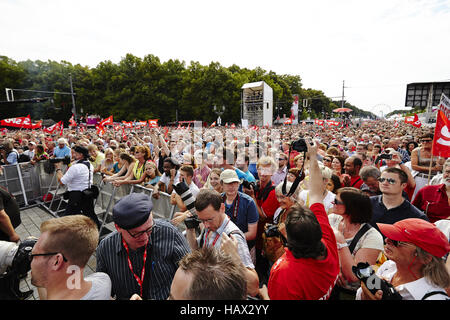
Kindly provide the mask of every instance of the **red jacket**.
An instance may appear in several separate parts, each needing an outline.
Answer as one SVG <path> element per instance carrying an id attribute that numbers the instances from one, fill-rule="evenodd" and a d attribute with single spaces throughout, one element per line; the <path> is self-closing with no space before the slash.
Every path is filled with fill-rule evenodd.
<path id="1" fill-rule="evenodd" d="M 412 203 L 416 207 L 424 212 L 428 217 L 431 223 L 433 223 L 439 220 L 444 219 L 450 216 L 450 207 L 448 198 L 446 192 L 445 184 L 438 185 L 432 185 L 426 186 L 420 189 L 417 193 Z"/>
<path id="2" fill-rule="evenodd" d="M 323 260 L 318 260 L 310 258 L 304 258 L 296 259 L 289 250 L 285 247 L 285 254 L 276 261 L 271 270 L 268 285 L 268 293 L 271 300 L 328 300 L 336 282 L 340 271 L 338 254 L 335 235 L 331 227 L 323 204 L 315 203 L 310 208 L 316 216 L 322 230 L 322 241 L 325 245 L 327 250 L 327 257 Z"/>

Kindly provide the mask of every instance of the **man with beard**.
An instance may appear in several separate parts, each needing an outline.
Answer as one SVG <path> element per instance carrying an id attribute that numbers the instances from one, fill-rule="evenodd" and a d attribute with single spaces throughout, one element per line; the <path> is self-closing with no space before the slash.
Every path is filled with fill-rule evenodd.
<path id="1" fill-rule="evenodd" d="M 344 163 L 345 174 L 341 175 L 341 180 L 344 187 L 353 187 L 359 189 L 362 185 L 364 183 L 360 176 L 359 177 L 359 172 L 362 166 L 362 162 L 361 159 L 356 156 L 352 156 L 348 158 L 347 158 Z"/>

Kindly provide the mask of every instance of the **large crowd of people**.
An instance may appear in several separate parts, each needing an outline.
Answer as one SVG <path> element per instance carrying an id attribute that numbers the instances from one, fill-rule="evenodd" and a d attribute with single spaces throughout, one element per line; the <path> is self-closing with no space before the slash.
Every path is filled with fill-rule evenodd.
<path id="1" fill-rule="evenodd" d="M 353 271 L 361 263 L 368 263 L 382 280 L 390 283 L 404 299 L 447 299 L 450 292 L 450 160 L 432 155 L 433 128 L 425 126 L 418 128 L 405 123 L 395 127 L 388 121 L 380 120 L 353 124 L 341 128 L 306 125 L 240 129 L 216 128 L 137 128 L 121 130 L 109 129 L 100 137 L 95 129 L 65 129 L 62 135 L 29 130 L 6 131 L 0 139 L 3 166 L 28 160 L 33 165 L 48 159 L 70 157 L 74 166 L 80 157 L 89 161 L 92 174 L 101 174 L 104 182 L 119 187 L 124 184 L 136 184 L 151 190 L 151 196 L 133 193 L 119 200 L 112 210 L 116 231 L 101 240 L 96 250 L 97 274 L 83 279 L 80 291 L 74 293 L 57 287 L 51 279 L 60 280 L 68 266 L 77 263 L 78 255 L 85 257 L 81 243 L 79 251 L 68 248 L 70 241 L 62 242 L 56 247 L 50 245 L 49 238 L 56 237 L 58 226 L 65 227 L 64 221 L 42 229 L 44 238 L 33 250 L 32 273 L 39 266 L 40 279 L 33 283 L 45 292 L 40 298 L 65 298 L 168 299 L 269 299 L 324 300 L 384 299 L 388 295 L 379 287 L 372 288 Z M 153 203 L 160 200 L 162 193 L 167 193 L 178 209 L 170 221 L 153 218 Z M 81 218 L 80 214 L 90 217 L 96 223 L 82 231 L 98 240 L 98 222 L 89 209 L 81 210 L 81 206 L 72 206 L 67 215 Z M 8 216 L 1 209 L 0 232 L 4 239 L 14 242 L 18 240 Z M 57 164 L 58 180 L 68 184 L 74 172 L 62 172 Z M 83 233 L 73 227 L 66 227 L 58 237 L 64 238 L 64 233 Z M 63 266 L 59 269 L 52 268 L 48 260 Z M 55 254 L 42 255 L 45 248 Z M 86 259 L 82 258 L 80 269 L 84 268 Z"/>

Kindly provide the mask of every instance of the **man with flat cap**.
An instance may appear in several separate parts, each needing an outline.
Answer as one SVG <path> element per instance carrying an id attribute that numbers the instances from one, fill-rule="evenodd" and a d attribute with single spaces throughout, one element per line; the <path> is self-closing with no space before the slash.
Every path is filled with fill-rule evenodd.
<path id="1" fill-rule="evenodd" d="M 161 300 L 168 298 L 172 280 L 178 268 L 178 261 L 191 251 L 185 238 L 180 231 L 167 221 L 153 218 L 152 210 L 153 206 L 151 197 L 143 193 L 131 193 L 118 201 L 113 208 L 112 215 L 117 231 L 110 234 L 100 242 L 96 252 L 97 264 L 97 271 L 107 273 L 112 281 L 112 295 L 119 299 L 128 299 L 135 293 L 144 299 Z"/>
<path id="2" fill-rule="evenodd" d="M 73 149 L 73 155 L 75 162 L 71 164 L 67 171 L 63 175 L 62 168 L 63 162 L 58 162 L 54 164 L 55 166 L 57 178 L 60 184 L 67 186 L 68 194 L 68 204 L 65 211 L 64 216 L 67 215 L 82 214 L 92 219 L 96 223 L 98 228 L 101 226 L 94 209 L 94 198 L 86 195 L 82 192 L 90 187 L 93 183 L 93 168 L 89 161 L 88 162 L 89 154 L 87 148 L 80 146 L 75 146 Z"/>

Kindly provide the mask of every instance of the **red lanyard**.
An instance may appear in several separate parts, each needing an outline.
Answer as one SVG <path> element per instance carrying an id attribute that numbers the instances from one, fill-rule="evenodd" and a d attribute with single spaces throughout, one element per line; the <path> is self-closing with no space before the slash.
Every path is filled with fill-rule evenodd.
<path id="1" fill-rule="evenodd" d="M 235 199 L 234 200 L 232 204 L 231 210 L 231 214 L 234 219 L 238 218 L 237 217 L 238 212 L 239 208 L 239 200 L 240 202 L 239 194 L 237 194 Z M 223 201 L 226 205 L 226 195 L 224 195 L 223 197 Z"/>
<path id="2" fill-rule="evenodd" d="M 208 230 L 205 236 L 205 241 L 204 239 L 203 247 L 208 247 L 207 242 L 208 237 L 210 232 L 212 231 L 210 230 Z M 214 247 L 218 239 L 218 238 L 222 235 L 218 233 L 213 241 L 212 246 Z M 225 229 L 225 228 L 229 222 L 230 221 L 229 217 L 228 220 L 223 229 Z"/>
<path id="3" fill-rule="evenodd" d="M 130 270 L 135 278 L 140 288 L 140 295 L 142 298 L 143 294 L 143 282 L 145 275 L 145 267 L 147 255 L 147 246 L 148 242 L 146 243 L 145 248 L 143 259 L 143 267 L 141 272 L 141 276 L 140 278 L 134 273 L 130 258 L 129 257 L 129 250 L 128 246 L 122 237 L 122 242 L 124 247 L 125 247 L 127 254 L 128 265 Z"/>

